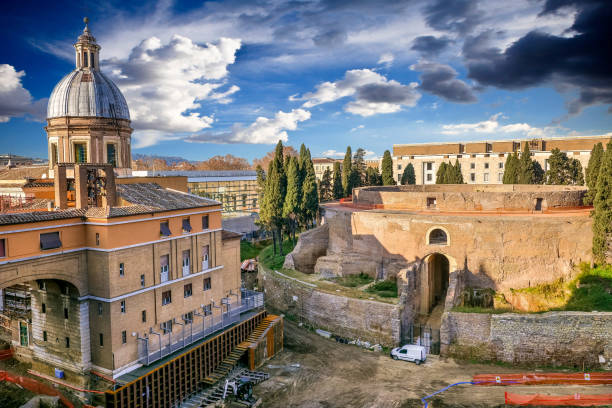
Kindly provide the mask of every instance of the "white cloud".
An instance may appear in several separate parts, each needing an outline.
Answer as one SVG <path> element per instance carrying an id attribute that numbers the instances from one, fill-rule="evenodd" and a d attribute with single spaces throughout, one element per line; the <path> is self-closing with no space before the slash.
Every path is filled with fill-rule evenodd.
<path id="1" fill-rule="evenodd" d="M 327 150 L 321 153 L 321 156 L 326 157 L 344 157 L 346 153 L 347 152 L 342 152 L 331 149 L 329 150 Z"/>
<path id="2" fill-rule="evenodd" d="M 345 73 L 344 79 L 334 82 L 324 82 L 318 85 L 315 91 L 307 93 L 300 97 L 292 96 L 290 100 L 305 100 L 303 107 L 308 108 L 350 96 L 355 99 L 345 105 L 344 111 L 365 117 L 380 113 L 392 113 L 401 110 L 403 106 L 414 107 L 421 96 L 415 89 L 417 84 L 404 85 L 394 80 L 389 80 L 384 76 L 369 69 L 360 69 L 358 70 L 350 70 Z"/>
<path id="3" fill-rule="evenodd" d="M 394 59 L 394 55 L 390 52 L 386 52 L 381 55 L 377 63 L 379 65 L 384 65 L 388 68 L 389 67 L 393 64 Z"/>
<path id="4" fill-rule="evenodd" d="M 208 43 L 204 46 L 198 45 L 188 38 L 175 34 L 167 44 L 155 37 L 148 38 L 132 49 L 128 59 L 113 59 L 106 62 L 106 66 L 111 68 L 111 75 L 124 94 L 129 104 L 131 117 L 135 130 L 136 148 L 154 144 L 161 140 L 176 139 L 175 133 L 186 132 L 197 132 L 210 127 L 215 118 L 194 111 L 201 108 L 201 101 L 208 100 L 223 104 L 229 103 L 232 95 L 238 91 L 239 87 L 235 85 L 228 86 L 225 79 L 228 73 L 228 65 L 235 63 L 235 54 L 242 44 L 239 39 L 221 38 L 216 44 Z"/>
<path id="5" fill-rule="evenodd" d="M 355 127 L 350 130 L 351 133 L 357 131 L 357 130 L 365 128 L 366 127 L 362 124 L 360 125 L 359 125 Z"/>
<path id="6" fill-rule="evenodd" d="M 270 144 L 277 143 L 279 139 L 286 143 L 288 140 L 287 130 L 297 130 L 298 123 L 309 119 L 311 115 L 309 111 L 302 109 L 295 109 L 289 112 L 278 111 L 273 118 L 258 117 L 252 124 L 245 128 L 239 124 L 235 124 L 230 132 L 218 133 L 207 132 L 190 136 L 185 140 L 190 142 L 213 143 L 238 143 L 261 144 Z"/>
<path id="7" fill-rule="evenodd" d="M 503 117 L 501 112 L 493 115 L 487 120 L 474 123 L 464 123 L 443 125 L 441 133 L 448 135 L 456 135 L 470 132 L 479 133 L 522 133 L 528 136 L 535 137 L 543 136 L 545 132 L 542 128 L 533 127 L 526 123 L 516 123 L 505 125 L 500 125 L 498 118 Z"/>
<path id="8" fill-rule="evenodd" d="M 16 71 L 14 67 L 8 64 L 0 64 L 0 123 L 7 123 L 12 117 L 29 116 L 41 121 L 45 118 L 46 104 L 47 100 L 45 99 L 34 101 L 29 91 L 22 86 L 21 79 L 25 75 L 25 71 Z"/>

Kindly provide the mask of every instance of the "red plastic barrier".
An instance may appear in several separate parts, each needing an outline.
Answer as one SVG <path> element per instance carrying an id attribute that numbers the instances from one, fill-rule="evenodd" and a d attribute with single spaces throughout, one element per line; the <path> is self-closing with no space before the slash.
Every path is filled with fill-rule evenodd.
<path id="1" fill-rule="evenodd" d="M 525 395 L 513 394 L 506 392 L 505 395 L 505 404 L 510 405 L 528 406 L 532 405 L 543 406 L 602 406 L 612 404 L 612 394 L 588 395 L 578 394 L 559 396 L 554 396 L 537 394 L 531 395 Z"/>
<path id="2" fill-rule="evenodd" d="M 524 374 L 487 374 L 475 375 L 472 380 L 479 385 L 523 385 L 546 384 L 562 384 L 585 385 L 601 385 L 612 384 L 612 373 L 528 373 Z"/>
<path id="3" fill-rule="evenodd" d="M 10 349 L 0 350 L 0 360 L 4 360 L 12 357 L 13 355 L 13 350 L 11 347 Z"/>
<path id="4" fill-rule="evenodd" d="M 12 374 L 8 372 L 0 370 L 0 381 L 8 381 L 17 384 L 22 387 L 37 394 L 40 394 L 59 397 L 62 404 L 68 408 L 74 408 L 74 406 L 65 396 L 55 389 L 47 385 L 30 378 Z"/>

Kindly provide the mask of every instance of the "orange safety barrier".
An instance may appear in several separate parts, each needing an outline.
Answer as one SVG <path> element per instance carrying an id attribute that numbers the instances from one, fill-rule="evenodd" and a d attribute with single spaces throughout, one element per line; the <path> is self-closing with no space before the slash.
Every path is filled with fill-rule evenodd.
<path id="1" fill-rule="evenodd" d="M 546 384 L 562 384 L 585 385 L 599 385 L 612 384 L 612 373 L 605 373 L 538 373 L 516 374 L 482 374 L 473 376 L 473 380 L 476 385 L 523 385 Z"/>
<path id="2" fill-rule="evenodd" d="M 59 397 L 62 404 L 68 408 L 74 408 L 74 406 L 65 396 L 55 389 L 47 385 L 33 379 L 26 377 L 12 374 L 6 371 L 0 370 L 0 381 L 9 381 L 37 394 L 40 394 Z"/>
<path id="3" fill-rule="evenodd" d="M 506 392 L 505 395 L 505 404 L 510 405 L 528 406 L 532 405 L 543 406 L 600 406 L 612 404 L 612 394 L 586 395 L 577 393 L 572 395 L 555 396 L 538 394 L 530 395 L 525 395 L 513 394 Z"/>
<path id="4" fill-rule="evenodd" d="M 14 349 L 10 348 L 5 350 L 0 350 L 0 360 L 4 360 L 9 358 L 13 356 L 13 350 Z"/>

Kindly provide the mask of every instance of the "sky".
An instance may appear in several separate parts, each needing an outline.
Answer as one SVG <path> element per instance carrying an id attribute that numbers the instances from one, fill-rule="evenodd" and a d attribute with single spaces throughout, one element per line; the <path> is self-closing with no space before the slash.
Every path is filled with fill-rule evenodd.
<path id="1" fill-rule="evenodd" d="M 100 46 L 101 70 L 118 85 L 128 101 L 133 129 L 133 152 L 198 160 L 229 153 L 252 160 L 270 151 L 278 140 L 297 147 L 304 142 L 314 156 L 342 157 L 347 145 L 366 148 L 369 158 L 380 157 L 392 144 L 610 134 L 612 127 L 612 3 L 608 0 L 515 0 L 511 1 L 419 0 L 385 2 L 361 0 L 227 1 L 47 1 L 3 2 L 0 11 L 0 152 L 47 158 L 45 123 L 47 100 L 57 82 L 74 68 L 74 43 L 83 30 L 83 16 L 90 17 L 89 28 Z"/>

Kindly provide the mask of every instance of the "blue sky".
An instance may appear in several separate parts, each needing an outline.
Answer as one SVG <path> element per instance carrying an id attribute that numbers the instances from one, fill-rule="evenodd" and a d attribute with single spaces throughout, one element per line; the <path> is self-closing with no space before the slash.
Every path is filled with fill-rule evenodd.
<path id="1" fill-rule="evenodd" d="M 611 6 L 605 1 L 518 0 L 511 2 L 454 0 L 392 2 L 303 0 L 299 1 L 137 2 L 31 2 L 2 5 L 0 20 L 0 152 L 46 157 L 46 137 L 43 129 L 47 100 L 55 84 L 74 67 L 73 44 L 83 28 L 82 17 L 88 15 L 92 32 L 101 46 L 102 70 L 117 83 L 128 101 L 134 129 L 134 152 L 185 157 L 190 160 L 203 160 L 217 154 L 230 153 L 250 159 L 264 155 L 279 138 L 296 147 L 305 142 L 315 156 L 342 154 L 347 145 L 366 148 L 374 158 L 397 143 L 607 134 L 612 131 L 612 81 L 610 44 L 599 40 L 612 37 L 610 30 Z"/>

